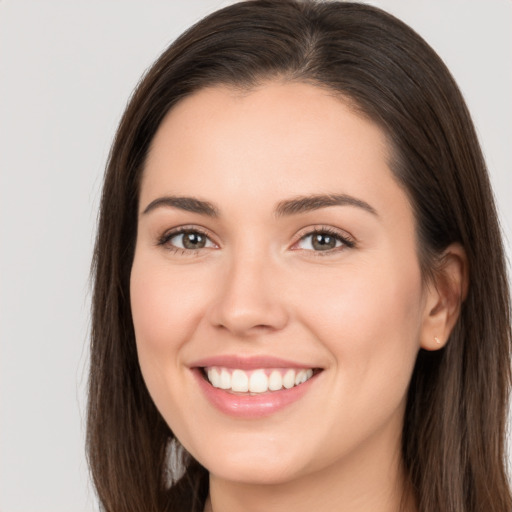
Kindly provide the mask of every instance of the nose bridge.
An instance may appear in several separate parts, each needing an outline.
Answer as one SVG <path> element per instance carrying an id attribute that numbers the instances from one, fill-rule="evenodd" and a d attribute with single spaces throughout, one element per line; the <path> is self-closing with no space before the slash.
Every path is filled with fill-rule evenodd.
<path id="1" fill-rule="evenodd" d="M 283 328 L 288 319 L 286 308 L 281 293 L 279 293 L 280 271 L 279 265 L 268 249 L 260 247 L 256 248 L 250 243 L 233 249 L 226 262 L 226 269 L 224 281 L 219 288 L 213 307 L 212 320 L 215 326 L 225 328 L 238 336 L 242 336 L 263 330 L 273 331 Z"/>

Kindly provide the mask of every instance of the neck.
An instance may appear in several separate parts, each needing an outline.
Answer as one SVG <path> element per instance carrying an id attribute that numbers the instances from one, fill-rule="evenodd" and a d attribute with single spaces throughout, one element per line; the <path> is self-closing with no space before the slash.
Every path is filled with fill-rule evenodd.
<path id="1" fill-rule="evenodd" d="M 279 512 L 290 511 L 299 512 L 343 510 L 345 512 L 397 512 L 416 512 L 416 508 L 409 488 L 401 460 L 400 439 L 395 444 L 377 447 L 370 441 L 365 448 L 318 472 L 301 475 L 286 482 L 271 484 L 262 484 L 230 481 L 210 474 L 210 492 L 204 512 L 238 512 L 242 510 L 249 512 Z"/>

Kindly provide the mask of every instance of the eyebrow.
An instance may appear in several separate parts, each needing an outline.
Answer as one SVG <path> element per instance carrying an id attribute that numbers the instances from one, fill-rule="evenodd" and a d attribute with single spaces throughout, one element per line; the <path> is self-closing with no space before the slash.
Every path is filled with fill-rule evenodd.
<path id="1" fill-rule="evenodd" d="M 378 216 L 377 211 L 370 205 L 364 201 L 349 195 L 343 194 L 318 194 L 314 195 L 302 196 L 279 202 L 274 210 L 277 217 L 289 216 L 334 206 L 351 206 L 360 208 L 374 215 Z M 146 214 L 160 207 L 171 207 L 215 218 L 220 216 L 219 209 L 210 202 L 191 197 L 179 196 L 164 196 L 154 200 L 146 207 L 142 213 Z"/>
<path id="2" fill-rule="evenodd" d="M 219 210 L 211 203 L 191 197 L 175 196 L 164 196 L 166 197 L 161 197 L 154 200 L 148 205 L 142 213 L 146 214 L 159 207 L 171 207 L 211 217 L 219 217 Z"/>
<path id="3" fill-rule="evenodd" d="M 352 206 L 360 208 L 374 215 L 378 216 L 377 210 L 364 201 L 349 195 L 343 194 L 319 194 L 317 195 L 302 196 L 288 200 L 282 201 L 276 206 L 276 216 L 287 216 L 316 210 L 333 206 Z"/>

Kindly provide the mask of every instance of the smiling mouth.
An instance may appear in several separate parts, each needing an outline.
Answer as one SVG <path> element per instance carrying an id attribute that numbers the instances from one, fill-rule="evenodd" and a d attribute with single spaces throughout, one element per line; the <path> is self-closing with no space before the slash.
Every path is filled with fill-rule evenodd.
<path id="1" fill-rule="evenodd" d="M 246 370 L 216 366 L 202 367 L 201 369 L 203 376 L 213 387 L 233 393 L 252 394 L 259 394 L 279 391 L 285 389 L 289 389 L 302 385 L 322 370 L 315 368 L 304 368 L 300 369 L 290 368 L 263 368 L 246 371 Z"/>

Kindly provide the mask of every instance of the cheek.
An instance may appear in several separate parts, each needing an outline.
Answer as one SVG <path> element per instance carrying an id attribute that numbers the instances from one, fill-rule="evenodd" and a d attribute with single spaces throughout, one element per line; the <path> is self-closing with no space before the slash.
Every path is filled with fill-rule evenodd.
<path id="1" fill-rule="evenodd" d="M 308 291 L 302 297 L 303 309 L 309 311 L 309 317 L 326 332 L 361 334 L 373 330 L 384 334 L 394 327 L 399 329 L 394 333 L 398 335 L 401 330 L 418 324 L 421 307 L 422 289 L 420 271 L 414 267 L 398 269 L 391 265 L 372 266 L 363 264 L 343 267 L 339 272 L 323 271 L 303 278 L 301 288 Z"/>
<path id="2" fill-rule="evenodd" d="M 314 286 L 309 286 L 302 310 L 303 321 L 330 352 L 335 366 L 340 370 L 336 375 L 349 376 L 342 385 L 350 387 L 354 393 L 361 393 L 367 383 L 376 389 L 384 385 L 389 388 L 389 381 L 395 382 L 398 388 L 394 392 L 407 387 L 418 350 L 422 315 L 422 282 L 418 265 L 400 265 L 380 259 L 380 265 L 367 265 L 362 260 L 356 265 L 346 267 L 336 275 L 327 272 L 315 275 Z"/>
<path id="3" fill-rule="evenodd" d="M 335 279 L 320 279 L 318 275 L 312 292 L 308 294 L 308 307 L 303 309 L 303 322 L 330 353 L 332 364 L 328 373 L 329 386 L 332 391 L 328 397 L 329 405 L 324 413 L 328 439 L 337 439 L 331 446 L 332 451 L 348 449 L 345 443 L 352 439 L 366 440 L 374 432 L 393 421 L 399 430 L 408 387 L 419 347 L 419 327 L 421 323 L 421 274 L 414 268 L 399 270 L 391 265 L 384 268 L 376 269 L 362 265 L 343 272 Z M 342 429 L 346 437 L 338 435 Z"/>
<path id="4" fill-rule="evenodd" d="M 190 273 L 184 278 L 179 268 L 175 269 L 152 259 L 153 258 L 136 257 L 132 268 L 130 286 L 130 296 L 134 326 L 139 353 L 141 358 L 152 353 L 157 357 L 165 352 L 174 352 L 188 339 L 192 336 L 197 320 L 200 316 L 200 304 L 204 302 L 202 296 L 205 290 L 204 283 L 197 274 Z"/>
<path id="5" fill-rule="evenodd" d="M 204 303 L 204 299 L 201 295 L 206 287 L 201 286 L 201 276 L 189 272 L 186 276 L 180 268 L 172 268 L 161 256 L 157 258 L 142 251 L 135 256 L 130 279 L 130 298 L 139 364 L 145 382 L 153 401 L 164 418 L 181 418 L 183 412 L 188 410 L 189 405 L 184 398 L 183 386 L 189 385 L 182 362 L 182 348 L 193 336 L 202 315 L 200 304 Z"/>

